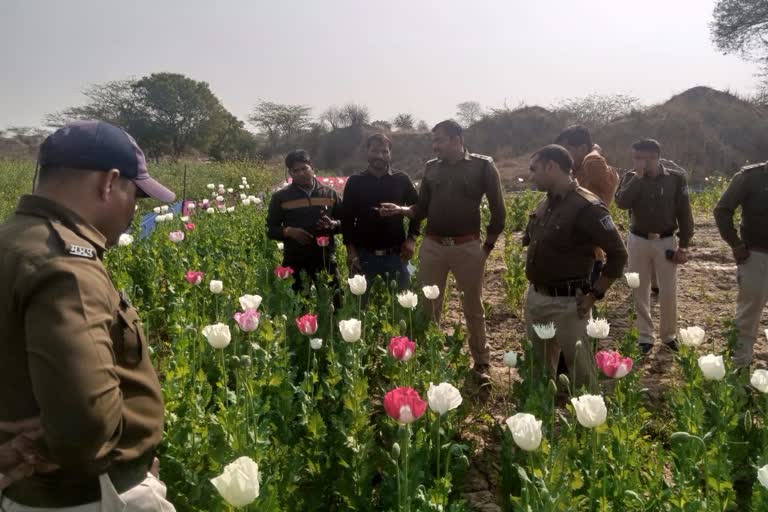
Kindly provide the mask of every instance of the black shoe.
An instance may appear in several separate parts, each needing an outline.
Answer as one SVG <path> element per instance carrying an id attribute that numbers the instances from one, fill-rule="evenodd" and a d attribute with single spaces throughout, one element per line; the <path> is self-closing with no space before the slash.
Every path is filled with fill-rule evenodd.
<path id="1" fill-rule="evenodd" d="M 679 345 L 676 339 L 674 337 L 673 339 L 668 341 L 664 343 L 664 346 L 671 351 L 677 353 L 679 350 Z"/>
<path id="2" fill-rule="evenodd" d="M 640 343 L 639 346 L 642 355 L 646 355 L 650 353 L 653 347 L 653 344 L 649 343 Z"/>
<path id="3" fill-rule="evenodd" d="M 658 296 L 660 292 L 659 288 L 657 287 L 653 287 L 652 286 L 651 291 L 654 296 Z"/>

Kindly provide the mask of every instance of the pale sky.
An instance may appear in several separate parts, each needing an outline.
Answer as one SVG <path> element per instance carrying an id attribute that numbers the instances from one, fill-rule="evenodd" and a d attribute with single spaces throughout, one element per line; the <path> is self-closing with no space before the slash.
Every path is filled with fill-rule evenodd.
<path id="1" fill-rule="evenodd" d="M 387 0 L 382 2 L 353 0 L 216 0 L 0 0 L 0 127 L 24 125 L 39 126 L 47 113 L 84 102 L 81 91 L 89 84 L 168 71 L 209 82 L 213 92 L 233 114 L 244 120 L 258 100 L 311 105 L 315 116 L 328 106 L 352 101 L 368 105 L 373 119 L 389 119 L 404 111 L 431 124 L 454 115 L 457 102 L 477 100 L 485 107 L 516 106 L 521 102 L 546 106 L 560 99 L 596 93 L 622 93 L 636 96 L 646 103 L 660 102 L 697 84 L 749 93 L 754 89 L 756 66 L 733 56 L 721 56 L 710 42 L 709 25 L 715 0 L 489 0 L 461 1 Z"/>

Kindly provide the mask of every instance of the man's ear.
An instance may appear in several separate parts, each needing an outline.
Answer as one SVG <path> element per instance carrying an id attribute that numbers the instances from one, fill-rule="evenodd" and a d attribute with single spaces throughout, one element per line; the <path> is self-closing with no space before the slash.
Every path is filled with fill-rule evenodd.
<path id="1" fill-rule="evenodd" d="M 99 181 L 98 182 L 99 194 L 102 200 L 107 200 L 119 185 L 119 180 L 121 175 L 119 170 L 116 169 L 112 169 L 108 171 L 100 173 Z"/>

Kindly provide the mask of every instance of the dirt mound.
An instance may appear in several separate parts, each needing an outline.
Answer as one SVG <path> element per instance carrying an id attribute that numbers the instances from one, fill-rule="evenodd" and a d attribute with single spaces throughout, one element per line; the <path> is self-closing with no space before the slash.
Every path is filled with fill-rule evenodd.
<path id="1" fill-rule="evenodd" d="M 731 174 L 746 163 L 765 160 L 768 156 L 768 140 L 764 135 L 768 125 L 768 111 L 741 99 L 734 95 L 705 87 L 696 87 L 670 99 L 665 103 L 615 120 L 595 132 L 594 138 L 602 147 L 610 162 L 617 166 L 627 168 L 631 166 L 629 147 L 634 140 L 643 137 L 653 137 L 662 143 L 665 157 L 672 159 L 687 169 L 693 182 L 713 173 Z"/>

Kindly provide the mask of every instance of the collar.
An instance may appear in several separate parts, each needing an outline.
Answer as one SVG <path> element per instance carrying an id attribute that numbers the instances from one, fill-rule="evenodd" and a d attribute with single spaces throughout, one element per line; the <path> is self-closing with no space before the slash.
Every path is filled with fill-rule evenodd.
<path id="1" fill-rule="evenodd" d="M 294 188 L 306 194 L 311 196 L 311 194 L 315 192 L 315 191 L 318 187 L 318 182 L 316 178 L 313 178 L 313 184 L 311 189 L 307 190 L 300 186 L 296 183 L 292 181 L 291 184 Z"/>
<path id="2" fill-rule="evenodd" d="M 370 176 L 375 176 L 370 170 L 370 166 L 360 173 L 361 175 Z M 393 173 L 393 170 L 391 165 L 390 165 L 387 170 L 386 174 L 384 175 L 389 175 L 390 177 Z"/>
<path id="3" fill-rule="evenodd" d="M 556 198 L 561 199 L 567 196 L 571 192 L 575 191 L 579 186 L 577 179 L 572 179 L 562 186 L 553 188 L 554 189 L 547 194 L 549 198 Z"/>
<path id="4" fill-rule="evenodd" d="M 470 158 L 471 153 L 465 148 L 464 151 L 462 158 L 461 158 L 455 162 L 450 162 L 450 163 L 447 161 L 442 159 L 438 160 L 438 162 L 447 164 L 452 165 L 462 161 L 471 160 L 471 156 Z"/>
<path id="5" fill-rule="evenodd" d="M 93 244 L 102 253 L 106 248 L 106 237 L 95 228 L 84 220 L 75 212 L 54 201 L 38 195 L 29 194 L 21 197 L 19 204 L 16 210 L 18 214 L 35 216 L 55 221 L 59 221 L 67 227 Z"/>

